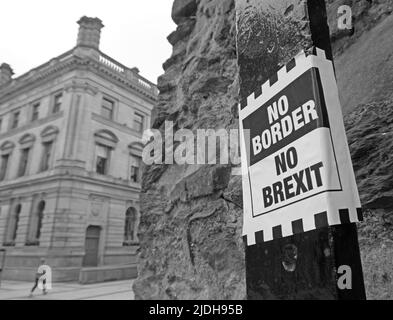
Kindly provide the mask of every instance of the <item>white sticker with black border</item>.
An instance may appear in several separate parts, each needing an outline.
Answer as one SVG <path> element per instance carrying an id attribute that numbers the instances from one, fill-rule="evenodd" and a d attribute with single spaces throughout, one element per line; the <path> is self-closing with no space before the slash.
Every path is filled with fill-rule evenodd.
<path id="1" fill-rule="evenodd" d="M 262 92 L 257 98 L 254 93 L 248 97 L 247 101 L 239 106 L 241 140 L 244 214 L 243 234 L 246 238 L 249 245 L 336 224 L 362 221 L 361 207 L 345 133 L 332 62 L 327 59 L 323 51 L 316 48 L 316 55 L 307 55 L 303 52 L 294 59 L 291 70 L 285 67 L 277 73 L 278 80 L 272 85 L 268 82 L 262 85 Z"/>

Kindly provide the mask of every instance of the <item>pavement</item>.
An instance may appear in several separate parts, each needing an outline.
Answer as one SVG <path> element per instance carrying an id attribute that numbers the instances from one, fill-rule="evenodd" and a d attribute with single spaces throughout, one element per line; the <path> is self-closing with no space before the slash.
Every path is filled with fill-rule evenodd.
<path id="1" fill-rule="evenodd" d="M 0 300 L 134 300 L 134 295 L 132 288 L 133 280 L 126 280 L 84 285 L 77 283 L 52 283 L 52 289 L 45 295 L 37 288 L 31 298 L 29 295 L 30 291 L 34 284 L 33 282 L 11 281 L 2 280 L 0 284 Z"/>

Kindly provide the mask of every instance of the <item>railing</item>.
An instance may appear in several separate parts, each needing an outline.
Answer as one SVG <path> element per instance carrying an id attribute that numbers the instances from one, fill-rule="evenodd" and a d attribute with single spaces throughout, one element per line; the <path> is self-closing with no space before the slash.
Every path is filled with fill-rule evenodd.
<path id="1" fill-rule="evenodd" d="M 155 85 L 146 79 L 142 77 L 135 72 L 116 61 L 108 56 L 101 52 L 100 53 L 99 58 L 99 62 L 106 66 L 107 67 L 121 74 L 128 79 L 133 81 L 140 86 L 146 90 L 150 91 L 155 94 L 159 93 Z"/>
<path id="2" fill-rule="evenodd" d="M 120 65 L 113 60 L 106 57 L 102 55 L 99 56 L 99 61 L 103 64 L 111 68 L 120 73 L 124 73 L 125 72 L 125 68 Z"/>
<path id="3" fill-rule="evenodd" d="M 138 79 L 138 81 L 140 85 L 145 87 L 149 89 L 152 89 L 153 88 L 150 84 L 145 81 L 141 79 Z"/>

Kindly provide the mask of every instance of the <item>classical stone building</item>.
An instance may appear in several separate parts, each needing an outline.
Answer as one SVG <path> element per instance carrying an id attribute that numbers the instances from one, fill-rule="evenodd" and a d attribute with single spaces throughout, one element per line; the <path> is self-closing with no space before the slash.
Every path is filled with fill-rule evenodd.
<path id="1" fill-rule="evenodd" d="M 6 262 L 2 277 L 6 279 L 30 280 L 34 276 L 41 257 L 45 257 L 47 264 L 51 266 L 54 281 L 78 280 L 84 282 L 134 277 L 136 272 L 136 252 L 138 245 L 136 231 L 139 218 L 139 198 L 141 171 L 142 131 L 150 125 L 151 112 L 157 96 L 157 87 L 141 76 L 137 68 L 127 68 L 99 50 L 100 33 L 103 25 L 100 19 L 84 17 L 77 22 L 80 26 L 76 47 L 15 79 L 9 64 L 2 63 L 0 69 L 0 248 L 6 249 Z"/>

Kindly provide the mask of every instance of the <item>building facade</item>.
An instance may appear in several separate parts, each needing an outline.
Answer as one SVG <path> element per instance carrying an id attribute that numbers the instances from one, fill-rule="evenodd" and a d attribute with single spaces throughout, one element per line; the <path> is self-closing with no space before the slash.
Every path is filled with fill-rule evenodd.
<path id="1" fill-rule="evenodd" d="M 71 50 L 14 79 L 11 67 L 4 62 L 0 67 L 0 248 L 6 249 L 6 259 L 2 279 L 31 280 L 34 276 L 41 257 L 52 268 L 53 281 L 74 281 L 89 282 L 133 277 L 136 272 L 137 228 L 139 217 L 139 197 L 141 173 L 142 131 L 150 126 L 151 113 L 157 96 L 157 86 L 140 76 L 137 68 L 127 68 L 99 50 L 100 33 L 103 26 L 100 19 L 84 17 L 78 21 L 79 27 L 77 45 Z"/>

